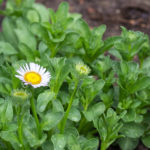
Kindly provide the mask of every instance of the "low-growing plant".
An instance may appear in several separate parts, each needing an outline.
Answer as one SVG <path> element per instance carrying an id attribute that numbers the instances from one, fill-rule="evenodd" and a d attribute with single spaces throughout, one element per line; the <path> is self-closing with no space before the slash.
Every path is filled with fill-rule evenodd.
<path id="1" fill-rule="evenodd" d="M 68 3 L 62 2 L 59 6 L 56 12 L 40 4 L 34 2 L 34 0 L 7 0 L 5 10 L 1 10 L 0 12 L 4 17 L 1 25 L 2 29 L 0 33 L 0 150 L 86 150 L 105 150 L 113 144 L 119 145 L 122 150 L 134 150 L 140 141 L 147 147 L 150 148 L 150 91 L 150 56 L 149 58 L 150 48 L 149 37 L 141 32 L 128 30 L 121 26 L 122 32 L 120 36 L 109 37 L 104 40 L 103 35 L 106 29 L 105 24 L 91 29 L 83 19 L 81 15 L 76 13 L 69 13 L 69 8 Z"/>

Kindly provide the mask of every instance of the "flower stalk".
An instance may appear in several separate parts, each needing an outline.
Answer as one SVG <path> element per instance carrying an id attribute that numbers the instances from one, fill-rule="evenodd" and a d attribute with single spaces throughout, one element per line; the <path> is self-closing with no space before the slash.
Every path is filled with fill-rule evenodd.
<path id="1" fill-rule="evenodd" d="M 22 128 L 23 119 L 24 115 L 22 114 L 21 113 L 21 106 L 19 106 L 16 108 L 17 110 L 16 109 L 17 113 L 18 127 L 18 132 L 17 130 L 18 134 L 19 142 L 20 142 L 22 147 L 21 146 L 21 150 L 24 150 L 23 135 Z M 20 116 L 20 114 L 21 114 L 21 115 Z"/>
<path id="2" fill-rule="evenodd" d="M 72 106 L 75 94 L 76 94 L 78 87 L 79 79 L 77 79 L 75 83 L 75 87 L 73 92 L 70 98 L 68 106 L 66 112 L 62 121 L 60 132 L 62 135 L 64 132 L 64 131 L 66 124 L 67 119 Z"/>
<path id="3" fill-rule="evenodd" d="M 101 145 L 100 150 L 106 150 L 107 148 L 107 143 L 102 141 Z"/>
<path id="4" fill-rule="evenodd" d="M 33 92 L 32 94 L 32 98 L 31 96 L 30 103 L 32 112 L 35 119 L 36 124 L 37 128 L 37 133 L 38 131 L 39 140 L 42 136 L 42 133 L 39 120 L 37 115 L 34 101 Z"/>

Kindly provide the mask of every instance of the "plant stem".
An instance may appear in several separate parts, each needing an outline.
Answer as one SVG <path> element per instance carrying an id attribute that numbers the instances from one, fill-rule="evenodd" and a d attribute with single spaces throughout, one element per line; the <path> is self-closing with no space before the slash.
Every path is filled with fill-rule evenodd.
<path id="1" fill-rule="evenodd" d="M 24 114 L 22 116 L 21 110 L 21 106 L 19 105 L 17 106 L 16 107 L 17 118 L 18 126 L 18 131 L 17 129 L 18 137 L 19 141 L 21 144 L 22 145 L 21 150 L 24 150 L 23 135 L 22 137 L 23 133 L 22 132 L 22 126 Z"/>
<path id="2" fill-rule="evenodd" d="M 82 130 L 83 126 L 84 125 L 86 120 L 84 116 L 83 115 L 83 119 L 81 119 L 78 129 L 79 134 L 81 130 Z"/>
<path id="3" fill-rule="evenodd" d="M 21 119 L 18 115 L 18 134 L 19 140 L 22 146 L 22 150 L 24 150 L 24 146 L 22 134 L 22 126 L 24 114 L 23 116 L 22 114 Z"/>
<path id="4" fill-rule="evenodd" d="M 107 148 L 107 143 L 102 141 L 100 150 L 106 150 Z"/>
<path id="5" fill-rule="evenodd" d="M 42 133 L 39 121 L 36 111 L 34 100 L 34 98 L 32 95 L 32 99 L 31 97 L 30 101 L 32 112 L 36 122 L 37 130 L 39 138 L 39 140 L 42 136 Z"/>
<path id="6" fill-rule="evenodd" d="M 52 43 L 53 44 L 49 46 L 51 50 L 51 54 L 50 57 L 53 58 L 54 58 L 57 52 L 56 45 Z"/>
<path id="7" fill-rule="evenodd" d="M 85 124 L 86 122 L 86 120 L 84 116 L 83 116 L 80 121 L 80 123 L 78 128 L 79 134 Z M 87 103 L 88 101 L 87 99 L 85 106 L 84 107 L 84 111 L 87 111 L 88 107 L 89 104 Z"/>
<path id="8" fill-rule="evenodd" d="M 60 128 L 60 133 L 63 134 L 64 132 L 64 128 L 65 130 L 66 123 L 70 110 L 71 109 L 74 98 L 75 94 L 76 94 L 79 80 L 76 80 L 75 85 L 74 91 L 73 92 L 70 98 L 68 106 L 66 112 L 62 121 L 61 130 Z"/>

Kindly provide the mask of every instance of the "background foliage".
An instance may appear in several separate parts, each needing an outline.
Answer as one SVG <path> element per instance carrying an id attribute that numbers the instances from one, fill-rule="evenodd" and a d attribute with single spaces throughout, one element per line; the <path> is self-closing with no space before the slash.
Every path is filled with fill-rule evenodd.
<path id="1" fill-rule="evenodd" d="M 2 30 L 0 33 L 0 148 L 3 150 L 28 150 L 32 149 L 47 150 L 96 150 L 98 149 L 105 150 L 113 143 L 118 144 L 122 150 L 130 150 L 135 149 L 139 141 L 142 141 L 145 146 L 149 148 L 150 132 L 149 107 L 150 105 L 149 91 L 150 81 L 150 66 L 149 49 L 150 51 L 149 37 L 143 33 L 128 30 L 124 27 L 121 27 L 122 31 L 121 35 L 108 38 L 104 40 L 103 35 L 106 29 L 104 25 L 91 29 L 88 25 L 82 18 L 80 14 L 73 14 L 69 13 L 69 5 L 65 2 L 61 3 L 56 11 L 49 9 L 42 5 L 34 2 L 34 0 L 8 0 L 6 4 L 6 9 L 0 12 L 5 16 L 2 23 Z M 17 68 L 28 62 L 35 62 L 46 68 L 51 74 L 52 78 L 48 87 L 43 87 L 36 89 L 23 85 L 15 76 Z M 81 76 L 78 72 L 75 66 L 80 62 L 86 64 L 91 70 L 89 74 Z M 13 94 L 19 89 L 28 96 L 25 97 L 21 96 L 17 97 Z M 31 99 L 34 101 L 38 119 L 31 110 L 32 106 Z"/>

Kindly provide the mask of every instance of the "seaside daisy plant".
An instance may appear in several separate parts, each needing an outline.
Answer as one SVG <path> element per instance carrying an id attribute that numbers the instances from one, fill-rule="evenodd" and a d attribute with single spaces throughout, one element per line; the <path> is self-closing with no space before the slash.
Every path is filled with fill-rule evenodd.
<path id="1" fill-rule="evenodd" d="M 107 26 L 103 25 L 92 28 L 83 19 L 81 14 L 73 13 L 69 13 L 69 6 L 67 2 L 61 2 L 56 11 L 32 0 L 6 0 L 5 10 L 0 10 L 0 14 L 3 15 L 0 34 L 0 150 L 105 150 L 117 147 L 123 150 L 134 150 L 141 142 L 145 147 L 150 148 L 150 65 L 150 47 L 149 36 L 139 31 L 132 31 L 121 26 L 121 35 L 104 38 L 102 38 Z M 4 4 L 1 0 L 0 4 Z"/>

